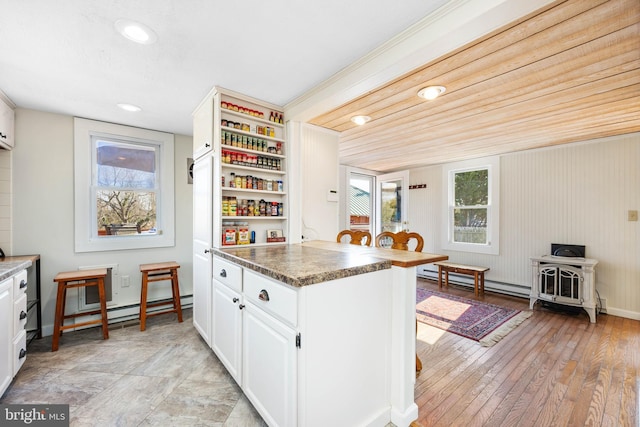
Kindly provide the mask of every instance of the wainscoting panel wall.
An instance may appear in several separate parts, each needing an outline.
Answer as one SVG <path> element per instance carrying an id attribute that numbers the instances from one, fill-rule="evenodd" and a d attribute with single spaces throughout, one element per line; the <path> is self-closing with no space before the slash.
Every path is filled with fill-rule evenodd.
<path id="1" fill-rule="evenodd" d="M 586 246 L 587 257 L 597 259 L 599 263 L 596 268 L 596 288 L 601 298 L 606 299 L 607 313 L 640 319 L 640 244 L 640 221 L 628 221 L 628 210 L 640 210 L 640 133 L 505 155 L 501 160 L 500 256 L 441 250 L 444 227 L 441 206 L 445 190 L 441 166 L 411 170 L 410 184 L 427 184 L 427 188 L 409 190 L 409 227 L 425 236 L 425 252 L 448 253 L 451 261 L 491 267 L 486 279 L 490 282 L 530 287 L 531 264 L 529 257 L 550 253 L 550 243 L 582 244 Z"/>

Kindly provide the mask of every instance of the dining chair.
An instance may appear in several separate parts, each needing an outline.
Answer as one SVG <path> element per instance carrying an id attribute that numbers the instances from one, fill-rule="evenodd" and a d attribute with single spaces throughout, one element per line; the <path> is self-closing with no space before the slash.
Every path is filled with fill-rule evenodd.
<path id="1" fill-rule="evenodd" d="M 414 251 L 421 252 L 424 246 L 424 240 L 420 234 L 413 232 L 409 232 L 401 231 L 396 233 L 385 231 L 377 235 L 375 239 L 375 247 L 382 247 L 382 240 L 388 238 L 392 240 L 391 249 L 408 250 L 410 241 L 415 240 L 416 244 Z M 422 364 L 416 352 L 416 377 L 422 371 Z M 417 334 L 417 318 L 416 320 L 416 336 Z"/>
<path id="2" fill-rule="evenodd" d="M 343 230 L 338 233 L 337 238 L 337 242 L 341 244 L 343 236 L 349 236 L 349 240 L 348 243 L 356 245 L 360 245 L 371 246 L 372 240 L 372 236 L 368 231 L 358 230 Z"/>
<path id="3" fill-rule="evenodd" d="M 416 241 L 416 246 L 414 251 L 421 252 L 424 246 L 424 239 L 418 233 L 401 231 L 396 233 L 385 231 L 377 235 L 375 239 L 375 247 L 383 247 L 382 240 L 389 237 L 392 241 L 391 249 L 395 249 L 404 250 L 408 250 L 409 246 L 409 242 L 413 239 L 417 240 Z"/>

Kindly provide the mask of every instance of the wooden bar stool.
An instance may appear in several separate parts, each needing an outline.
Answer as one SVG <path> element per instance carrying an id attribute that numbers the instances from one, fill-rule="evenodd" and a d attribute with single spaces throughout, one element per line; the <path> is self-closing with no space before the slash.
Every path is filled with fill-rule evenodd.
<path id="1" fill-rule="evenodd" d="M 55 276 L 54 281 L 58 284 L 55 316 L 52 345 L 52 351 L 57 351 L 59 346 L 59 339 L 65 329 L 75 328 L 100 323 L 102 324 L 103 339 L 108 339 L 108 323 L 104 282 L 107 272 L 107 268 L 98 268 L 100 269 L 82 270 L 67 272 L 61 272 Z M 99 295 L 100 305 L 100 309 L 94 311 L 65 315 L 66 290 L 72 288 L 85 287 L 87 286 L 97 286 Z M 64 326 L 65 319 L 96 314 L 102 314 L 100 319 Z"/>
<path id="2" fill-rule="evenodd" d="M 177 270 L 181 266 L 172 260 L 171 262 L 153 263 L 140 265 L 140 270 L 142 274 L 141 300 L 140 305 L 140 331 L 146 330 L 146 318 L 158 315 L 172 313 L 177 313 L 179 323 L 183 321 L 180 299 L 178 276 Z M 172 284 L 172 302 L 163 301 L 147 304 L 148 282 L 164 281 L 165 280 L 170 280 Z M 157 312 L 147 313 L 147 308 L 154 307 L 164 305 L 172 305 L 172 309 Z"/>

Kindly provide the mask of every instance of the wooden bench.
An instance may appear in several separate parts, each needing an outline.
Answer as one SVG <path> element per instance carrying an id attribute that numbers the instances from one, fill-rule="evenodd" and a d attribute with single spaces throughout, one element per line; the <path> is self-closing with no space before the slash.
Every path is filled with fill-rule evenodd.
<path id="1" fill-rule="evenodd" d="M 448 287 L 449 281 L 449 273 L 454 273 L 473 276 L 474 278 L 474 289 L 476 297 L 484 293 L 484 273 L 490 268 L 465 265 L 448 262 L 436 262 L 433 264 L 438 266 L 438 282 L 439 288 L 442 288 L 442 275 L 444 272 L 445 278 L 445 286 Z"/>

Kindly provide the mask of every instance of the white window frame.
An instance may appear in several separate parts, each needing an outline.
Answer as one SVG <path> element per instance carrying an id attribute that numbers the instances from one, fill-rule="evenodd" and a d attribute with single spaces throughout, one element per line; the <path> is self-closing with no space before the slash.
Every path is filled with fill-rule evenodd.
<path id="1" fill-rule="evenodd" d="M 442 247 L 447 250 L 498 255 L 499 251 L 500 174 L 500 157 L 491 157 L 447 164 L 443 166 L 443 182 L 445 186 L 442 217 L 445 223 L 446 231 L 443 235 Z M 487 231 L 487 244 L 453 242 L 454 231 L 453 214 L 455 207 L 455 201 L 454 197 L 455 187 L 454 177 L 456 173 L 482 169 L 488 169 L 488 180 Z"/>
<path id="2" fill-rule="evenodd" d="M 74 158 L 75 252 L 87 252 L 165 247 L 175 246 L 174 168 L 174 135 L 166 133 L 74 117 Z M 160 147 L 159 184 L 157 215 L 157 234 L 101 237 L 97 237 L 95 197 L 92 197 L 92 180 L 94 156 L 92 136 L 101 136 L 126 141 L 156 144 Z"/>

